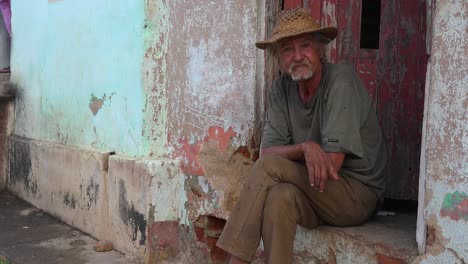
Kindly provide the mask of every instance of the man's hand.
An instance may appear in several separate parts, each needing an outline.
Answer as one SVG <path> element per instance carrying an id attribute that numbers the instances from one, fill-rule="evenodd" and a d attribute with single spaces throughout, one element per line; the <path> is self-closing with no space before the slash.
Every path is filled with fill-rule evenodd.
<path id="1" fill-rule="evenodd" d="M 324 192 L 326 182 L 328 178 L 335 180 L 339 180 L 339 177 L 334 167 L 332 162 L 328 156 L 317 143 L 311 142 L 303 142 L 301 146 L 308 171 L 310 183 L 313 188 L 317 189 L 321 192 Z"/>

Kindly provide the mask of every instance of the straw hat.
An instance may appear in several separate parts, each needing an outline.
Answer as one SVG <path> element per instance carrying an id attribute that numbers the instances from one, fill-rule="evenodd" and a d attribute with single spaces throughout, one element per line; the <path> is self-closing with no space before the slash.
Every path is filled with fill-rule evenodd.
<path id="1" fill-rule="evenodd" d="M 255 43 L 256 47 L 260 49 L 264 49 L 268 48 L 271 44 L 275 43 L 279 40 L 288 37 L 300 35 L 306 33 L 317 33 L 322 35 L 326 39 L 324 40 L 327 44 L 331 41 L 337 36 L 337 28 L 333 27 L 320 27 L 311 16 L 310 12 L 303 8 L 297 8 L 293 9 L 289 9 L 283 10 L 277 13 L 276 18 L 276 25 L 274 29 L 271 37 L 264 41 L 260 41 Z"/>

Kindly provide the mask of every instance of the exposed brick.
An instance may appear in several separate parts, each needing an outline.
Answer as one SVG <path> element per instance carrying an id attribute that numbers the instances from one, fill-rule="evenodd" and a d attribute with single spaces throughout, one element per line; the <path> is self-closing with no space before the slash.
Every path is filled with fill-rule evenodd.
<path id="1" fill-rule="evenodd" d="M 224 226 L 226 222 L 224 219 L 217 218 L 212 216 L 208 216 L 207 219 L 206 232 L 206 236 L 209 237 L 219 238 L 224 228 Z"/>
<path id="2" fill-rule="evenodd" d="M 210 250 L 211 250 L 216 247 L 216 244 L 218 239 L 216 238 L 210 237 L 206 237 L 205 243 L 206 243 Z"/>
<path id="3" fill-rule="evenodd" d="M 205 229 L 197 226 L 194 226 L 194 230 L 197 238 L 198 240 L 199 241 L 205 243 Z"/>
<path id="4" fill-rule="evenodd" d="M 211 251 L 211 255 L 210 253 L 212 264 L 223 264 L 228 263 L 228 262 L 230 258 L 230 254 L 225 251 L 221 249 L 216 246 L 214 246 Z"/>
<path id="5" fill-rule="evenodd" d="M 173 257 L 177 254 L 179 246 L 179 239 L 178 226 L 179 226 L 177 221 L 162 221 L 158 222 L 154 222 L 149 228 L 148 233 L 149 240 L 148 238 L 149 247 L 153 256 L 157 259 L 161 260 L 166 259 Z"/>
<path id="6" fill-rule="evenodd" d="M 378 252 L 377 257 L 377 263 L 380 264 L 406 264 L 407 262 L 401 259 L 392 257 L 386 255 L 380 254 Z"/>

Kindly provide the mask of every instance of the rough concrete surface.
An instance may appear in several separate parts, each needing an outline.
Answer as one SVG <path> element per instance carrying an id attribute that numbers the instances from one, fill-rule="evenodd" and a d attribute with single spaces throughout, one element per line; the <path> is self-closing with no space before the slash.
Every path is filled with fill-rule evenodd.
<path id="1" fill-rule="evenodd" d="M 8 140 L 8 168 L 9 172 L 8 189 L 26 201 L 75 227 L 100 239 L 106 239 L 107 232 L 108 214 L 107 197 L 105 193 L 107 181 L 107 164 L 109 153 L 89 149 L 69 147 L 63 145 L 11 136 Z"/>
<path id="2" fill-rule="evenodd" d="M 316 229 L 310 230 L 299 228 L 297 232 L 294 247 L 295 253 L 294 255 L 295 263 L 387 263 L 381 259 L 389 259 L 396 262 L 388 262 L 391 263 L 411 263 L 413 259 L 417 254 L 417 247 L 415 239 L 416 221 L 416 214 L 401 214 L 396 216 L 378 216 L 361 226 L 349 227 L 343 228 L 327 226 L 323 226 Z"/>
<path id="3" fill-rule="evenodd" d="M 96 244 L 96 240 L 65 224 L 53 218 L 42 211 L 17 198 L 6 193 L 0 193 L 0 256 L 4 256 L 10 261 L 16 264 L 39 264 L 43 263 L 52 264 L 58 263 L 75 264 L 105 264 L 109 263 L 116 264 L 133 263 L 117 251 L 101 252 L 95 252 L 92 247 Z"/>

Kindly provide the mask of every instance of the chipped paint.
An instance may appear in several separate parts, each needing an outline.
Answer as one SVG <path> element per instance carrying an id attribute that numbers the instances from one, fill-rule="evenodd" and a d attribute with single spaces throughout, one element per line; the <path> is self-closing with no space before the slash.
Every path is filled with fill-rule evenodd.
<path id="1" fill-rule="evenodd" d="M 337 21 L 336 12 L 337 4 L 337 0 L 322 0 L 322 5 L 321 26 L 326 27 L 337 27 Z M 327 57 L 330 62 L 336 62 L 337 60 L 337 53 L 336 49 L 337 43 L 336 39 L 327 45 Z"/>
<path id="2" fill-rule="evenodd" d="M 103 106 L 106 101 L 110 102 L 108 103 L 110 104 L 113 96 L 117 93 L 113 92 L 110 96 L 107 96 L 105 93 L 101 98 L 97 98 L 92 92 L 89 103 L 89 108 L 93 114 L 95 116 Z"/>
<path id="3" fill-rule="evenodd" d="M 210 1 L 196 2 L 184 0 L 168 4 L 171 10 L 170 26 L 172 30 L 168 32 L 169 42 L 178 44 L 168 46 L 172 64 L 168 69 L 168 84 L 173 90 L 168 94 L 169 114 L 168 134 L 171 145 L 178 145 L 180 140 L 192 143 L 203 140 L 210 127 L 221 127 L 228 131 L 230 127 L 237 133 L 237 137 L 233 139 L 233 146 L 247 145 L 254 131 L 255 105 L 257 99 L 255 80 L 257 51 L 253 45 L 257 38 L 256 27 L 256 19 L 257 5 L 256 1 Z M 222 27 L 213 27 L 213 25 L 225 25 Z"/>
<path id="4" fill-rule="evenodd" d="M 222 152 L 226 152 L 232 140 L 237 134 L 230 127 L 226 132 L 223 127 L 214 126 L 209 128 L 206 135 L 203 140 L 191 143 L 186 139 L 180 140 L 179 143 L 180 147 L 175 146 L 175 151 L 172 157 L 181 157 L 181 168 L 184 173 L 192 175 L 204 175 L 205 173 L 202 168 L 200 164 L 200 155 L 203 143 L 210 141 L 214 141 L 216 143 L 218 150 Z"/>
<path id="5" fill-rule="evenodd" d="M 120 152 L 133 156 L 146 155 L 147 149 L 140 135 L 143 125 L 142 113 L 145 95 L 142 80 L 143 35 L 144 9 L 143 1 L 108 0 L 90 3 L 89 1 L 61 1 L 55 4 L 50 4 L 46 1 L 31 2 L 24 0 L 12 1 L 12 24 L 15 29 L 15 41 L 12 48 L 11 67 L 16 69 L 11 74 L 11 82 L 18 87 L 15 114 L 14 134 L 29 138 L 70 145 L 79 145 Z M 115 92 L 111 103 L 109 96 Z"/>
<path id="6" fill-rule="evenodd" d="M 468 125 L 467 118 L 468 114 L 466 85 L 468 81 L 468 46 L 465 41 L 468 37 L 468 2 L 453 0 L 432 1 L 433 8 L 432 19 L 432 38 L 429 44 L 432 52 L 428 68 L 427 102 L 425 111 L 427 114 L 424 119 L 426 129 L 425 146 L 423 150 L 425 162 L 426 188 L 427 195 L 424 210 L 424 214 L 429 230 L 436 230 L 436 238 L 432 245 L 428 247 L 420 263 L 464 263 L 468 261 L 468 241 L 466 235 L 468 231 L 467 217 L 468 169 Z"/>
<path id="7" fill-rule="evenodd" d="M 143 28 L 144 47 L 145 53 L 143 57 L 142 75 L 145 98 L 143 113 L 143 126 L 140 133 L 145 147 L 145 151 L 149 156 L 158 157 L 167 155 L 170 149 L 166 147 L 168 144 L 167 136 L 168 118 L 168 91 L 169 87 L 168 78 L 169 43 L 168 32 L 171 25 L 169 20 L 171 11 L 166 1 L 149 0 L 145 0 L 145 20 Z"/>
<path id="8" fill-rule="evenodd" d="M 445 196 L 440 213 L 441 217 L 448 217 L 453 220 L 457 221 L 462 219 L 468 221 L 468 194 L 459 192 L 453 192 L 455 193 L 450 193 Z"/>

